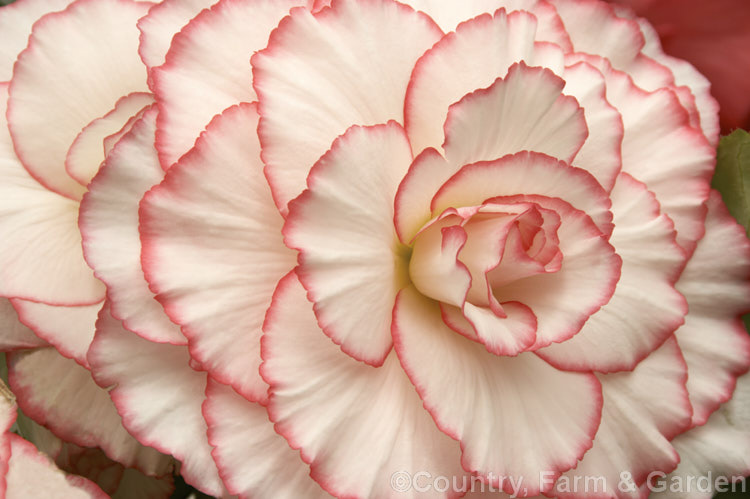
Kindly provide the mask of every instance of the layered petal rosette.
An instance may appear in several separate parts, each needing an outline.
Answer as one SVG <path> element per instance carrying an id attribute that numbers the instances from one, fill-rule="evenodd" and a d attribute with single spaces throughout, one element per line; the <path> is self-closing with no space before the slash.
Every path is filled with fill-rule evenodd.
<path id="1" fill-rule="evenodd" d="M 45 402 L 45 395 L 70 398 L 65 390 L 45 391 L 50 379 L 32 375 L 43 364 L 52 377 L 71 358 L 78 382 L 108 395 L 132 440 L 178 459 L 184 479 L 207 494 L 247 497 L 480 497 L 489 492 L 525 497 L 637 499 L 664 494 L 653 479 L 718 474 L 736 479 L 750 473 L 750 403 L 739 379 L 750 367 L 750 340 L 739 317 L 750 308 L 750 242 L 710 186 L 718 137 L 717 107 L 702 76 L 690 66 L 664 55 L 648 25 L 598 0 L 408 0 L 271 0 L 167 1 L 150 7 L 121 0 L 76 0 L 61 15 L 50 14 L 34 24 L 28 47 L 18 55 L 7 90 L 9 144 L 1 151 L 8 195 L 0 228 L 0 290 L 34 335 L 12 334 L 5 349 L 35 351 L 11 354 L 11 383 L 24 410 L 64 439 L 74 434 L 71 414 Z M 81 58 L 53 44 L 82 11 L 129 17 L 133 40 L 112 52 L 80 40 L 86 61 L 102 73 L 61 69 Z M 120 444 L 101 438 L 77 444 L 98 447 L 128 467 Z M 43 77 L 56 70 L 68 84 L 51 86 Z"/>

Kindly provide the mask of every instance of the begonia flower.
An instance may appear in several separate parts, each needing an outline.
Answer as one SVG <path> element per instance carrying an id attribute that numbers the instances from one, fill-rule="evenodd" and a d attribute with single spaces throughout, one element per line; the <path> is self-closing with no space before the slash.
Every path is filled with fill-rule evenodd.
<path id="1" fill-rule="evenodd" d="M 750 366 L 750 340 L 739 319 L 750 305 L 750 242 L 711 187 L 719 129 L 717 110 L 706 79 L 690 65 L 664 55 L 650 27 L 599 0 L 474 0 L 463 2 L 420 0 L 252 0 L 168 1 L 151 6 L 125 0 L 78 0 L 36 22 L 1 91 L 7 92 L 7 129 L 0 150 L 3 204 L 0 222 L 0 292 L 41 342 L 16 335 L 11 360 L 11 384 L 25 412 L 63 438 L 84 447 L 95 446 L 126 466 L 153 449 L 179 459 L 184 479 L 207 494 L 249 497 L 482 497 L 478 484 L 522 497 L 625 498 L 659 497 L 651 478 L 718 473 L 736 478 L 750 473 L 750 422 L 744 377 Z M 95 418 L 74 388 L 95 384 L 87 396 L 108 394 L 121 419 L 88 431 L 72 415 Z M 100 432 L 122 427 L 144 447 L 127 448 Z M 587 476 L 601 480 L 602 491 L 569 487 Z M 70 439 L 84 434 L 99 436 L 88 444 Z M 71 381 L 52 390 L 54 377 Z"/>

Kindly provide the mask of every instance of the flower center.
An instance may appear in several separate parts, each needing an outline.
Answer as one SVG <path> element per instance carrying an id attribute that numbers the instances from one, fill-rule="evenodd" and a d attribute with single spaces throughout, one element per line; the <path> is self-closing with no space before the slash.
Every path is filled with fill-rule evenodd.
<path id="1" fill-rule="evenodd" d="M 462 307 L 466 303 L 491 309 L 497 317 L 505 317 L 502 305 L 496 297 L 499 291 L 505 297 L 512 295 L 512 283 L 533 275 L 558 271 L 563 263 L 557 233 L 561 219 L 554 211 L 543 208 L 534 203 L 520 202 L 516 203 L 487 203 L 480 206 L 448 209 L 422 229 L 415 239 L 410 267 L 410 276 L 416 288 L 425 295 L 446 304 Z"/>

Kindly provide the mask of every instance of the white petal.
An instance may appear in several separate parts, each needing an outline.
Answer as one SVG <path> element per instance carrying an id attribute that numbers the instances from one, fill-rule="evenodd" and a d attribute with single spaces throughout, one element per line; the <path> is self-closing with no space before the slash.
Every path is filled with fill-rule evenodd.
<path id="1" fill-rule="evenodd" d="M 474 206 L 483 204 L 487 199 L 504 196 L 525 195 L 535 195 L 553 198 L 560 198 L 590 216 L 600 230 L 608 236 L 612 231 L 612 215 L 609 210 L 611 203 L 607 194 L 590 173 L 539 153 L 522 152 L 494 161 L 477 163 L 463 168 L 441 187 L 430 204 L 433 215 L 439 214 L 449 207 Z"/>
<path id="2" fill-rule="evenodd" d="M 104 140 L 123 129 L 131 118 L 148 105 L 154 103 L 151 94 L 137 92 L 126 96 L 117 101 L 115 108 L 104 116 L 96 119 L 84 128 L 75 140 L 68 151 L 66 159 L 66 171 L 83 186 L 87 186 L 98 170 L 105 158 Z"/>
<path id="3" fill-rule="evenodd" d="M 496 485 L 500 477 L 523 478 L 531 495 L 548 490 L 553 483 L 541 484 L 539 478 L 541 472 L 549 472 L 555 477 L 572 468 L 591 446 L 601 415 L 601 386 L 593 375 L 559 372 L 532 353 L 524 353 L 516 357 L 499 357 L 489 353 L 480 345 L 460 336 L 442 323 L 437 305 L 423 297 L 411 287 L 400 293 L 394 313 L 394 334 L 395 350 L 424 403 L 442 430 L 462 442 L 462 466 Z M 511 494 L 510 484 L 506 482 L 503 490 Z"/>
<path id="4" fill-rule="evenodd" d="M 622 119 L 619 113 L 606 99 L 606 85 L 603 75 L 595 68 L 583 62 L 565 68 L 563 78 L 565 82 L 564 93 L 575 97 L 584 111 L 589 134 L 585 142 L 572 161 L 574 165 L 590 172 L 607 191 L 611 191 L 622 166 L 621 146 L 624 133 Z"/>
<path id="5" fill-rule="evenodd" d="M 659 204 L 645 186 L 626 174 L 621 174 L 612 192 L 614 223 L 615 227 L 610 241 L 623 261 L 620 279 L 611 300 L 589 319 L 577 335 L 563 343 L 551 345 L 539 351 L 541 356 L 560 369 L 607 372 L 629 370 L 665 341 L 682 323 L 687 312 L 687 303 L 681 294 L 675 290 L 674 284 L 684 265 L 686 258 L 683 250 L 676 245 L 673 223 L 660 211 Z"/>
<path id="6" fill-rule="evenodd" d="M 249 60 L 252 55 L 266 46 L 270 33 L 291 8 L 306 4 L 306 0 L 263 0 L 251 1 L 223 0 L 194 17 L 172 40 L 165 64 L 152 73 L 154 88 L 159 105 L 157 144 L 162 165 L 167 169 L 192 147 L 197 137 L 213 117 L 232 105 L 257 100 L 252 84 L 253 76 Z"/>
<path id="7" fill-rule="evenodd" d="M 490 161 L 524 150 L 543 153 L 570 163 L 586 141 L 588 130 L 583 110 L 575 98 L 561 95 L 566 83 L 549 70 L 529 67 L 523 62 L 510 67 L 504 79 L 499 79 L 485 90 L 478 90 L 467 95 L 449 108 L 445 124 L 445 141 L 443 145 L 446 159 L 454 165 L 464 165 L 481 161 Z"/>
<path id="8" fill-rule="evenodd" d="M 705 425 L 693 429 L 676 438 L 673 442 L 682 459 L 676 470 L 655 484 L 651 499 L 710 499 L 715 494 L 714 485 L 723 486 L 723 491 L 735 490 L 743 496 L 747 493 L 747 483 L 739 481 L 750 473 L 750 424 L 750 374 L 738 379 L 735 397 L 713 414 Z M 739 482 L 734 489 L 730 488 L 732 482 Z M 718 481 L 722 477 L 727 480 L 723 485 Z"/>
<path id="9" fill-rule="evenodd" d="M 347 353 L 357 359 L 376 366 L 383 363 L 392 346 L 390 331 L 392 311 L 396 295 L 406 281 L 406 267 L 393 226 L 393 201 L 399 182 L 406 172 L 412 159 L 408 141 L 402 127 L 393 121 L 386 125 L 371 127 L 354 127 L 334 142 L 332 149 L 311 169 L 306 192 L 289 204 L 289 213 L 284 229 L 286 245 L 300 250 L 298 275 L 314 303 L 317 319 L 324 332 Z"/>
<path id="10" fill-rule="evenodd" d="M 0 46 L 0 82 L 10 81 L 13 73 L 13 66 L 19 53 L 26 47 L 34 23 L 45 14 L 61 10 L 67 7 L 74 0 L 24 0 L 5 5 L 0 12 L 0 31 L 3 35 L 3 42 Z"/>
<path id="11" fill-rule="evenodd" d="M 9 353 L 9 382 L 12 389 L 19 397 L 19 405 L 23 412 L 37 422 L 46 426 L 62 439 L 86 447 L 100 446 L 110 458 L 127 466 L 135 466 L 150 474 L 164 474 L 170 469 L 170 459 L 151 448 L 142 446 L 126 430 L 106 390 L 97 386 L 88 371 L 71 360 L 64 358 L 52 348 L 42 348 L 26 353 Z"/>
<path id="12" fill-rule="evenodd" d="M 96 318 L 102 303 L 84 306 L 55 306 L 12 298 L 11 302 L 18 313 L 20 321 L 33 330 L 38 337 L 43 339 L 53 346 L 64 356 L 74 360 L 83 367 L 88 368 L 88 363 L 86 359 L 87 352 L 94 335 Z"/>
<path id="13" fill-rule="evenodd" d="M 674 221 L 678 242 L 690 255 L 695 247 L 695 242 L 703 235 L 704 203 L 708 196 L 710 178 L 713 173 L 716 151 L 708 143 L 701 131 L 691 128 L 687 111 L 682 106 L 679 100 L 671 90 L 663 89 L 650 93 L 637 88 L 626 74 L 610 69 L 605 62 L 600 68 L 607 79 L 607 98 L 621 113 L 624 125 L 624 136 L 622 146 L 622 170 L 643 182 L 654 192 L 665 213 Z"/>
<path id="14" fill-rule="evenodd" d="M 48 346 L 46 342 L 34 334 L 35 333 L 20 321 L 16 312 L 9 300 L 2 298 L 0 301 L 0 331 L 2 331 L 2 337 L 0 337 L 0 351 L 10 351 L 18 349 L 34 348 L 44 346 Z"/>
<path id="15" fill-rule="evenodd" d="M 746 372 L 750 366 L 750 339 L 740 318 L 743 313 L 750 309 L 750 245 L 744 231 L 728 213 L 718 193 L 714 191 L 708 203 L 709 210 L 706 222 L 706 235 L 699 243 L 693 256 L 689 261 L 677 284 L 677 289 L 685 295 L 689 308 L 685 324 L 677 331 L 676 336 L 685 356 L 689 370 L 688 388 L 694 409 L 694 424 L 703 424 L 714 410 L 731 396 L 737 376 Z"/>
<path id="16" fill-rule="evenodd" d="M 64 167 L 67 151 L 84 126 L 109 112 L 121 97 L 134 92 L 147 91 L 145 69 L 137 53 L 139 33 L 135 25 L 138 18 L 145 14 L 148 5 L 127 0 L 79 0 L 64 11 L 46 16 L 35 25 L 27 48 L 19 57 L 10 86 L 8 120 L 16 151 L 28 170 L 47 187 L 73 199 L 79 198 L 84 189 L 68 175 Z"/>
<path id="17" fill-rule="evenodd" d="M 242 105 L 229 109 L 211 124 L 194 149 L 169 171 L 163 183 L 148 193 L 141 204 L 142 260 L 147 279 L 171 319 L 181 326 L 190 343 L 191 355 L 219 381 L 231 385 L 244 395 L 255 400 L 265 400 L 267 387 L 259 376 L 261 326 L 274 289 L 279 279 L 295 266 L 295 253 L 283 245 L 281 230 L 283 222 L 273 202 L 263 174 L 255 132 L 258 118 L 255 105 Z"/>
<path id="18" fill-rule="evenodd" d="M 211 495 L 220 495 L 223 488 L 211 456 L 206 434 L 207 428 L 201 412 L 208 375 L 191 369 L 190 358 L 186 346 L 153 343 L 125 330 L 120 322 L 110 316 L 109 307 L 105 304 L 97 323 L 97 333 L 88 355 L 94 377 L 100 386 L 111 386 L 110 395 L 127 429 L 143 443 L 175 456 L 182 462 L 181 473 L 187 482 Z"/>
<path id="19" fill-rule="evenodd" d="M 639 488 L 652 472 L 670 473 L 680 461 L 677 452 L 669 441 L 690 426 L 692 408 L 688 400 L 685 384 L 687 377 L 686 366 L 676 342 L 672 337 L 660 348 L 639 364 L 633 371 L 599 376 L 604 399 L 601 423 L 592 447 L 575 469 L 563 475 L 553 491 L 560 499 L 607 497 L 641 499 Z M 576 477 L 583 485 L 588 480 L 598 480 L 599 490 L 572 490 L 564 491 L 565 484 L 576 483 Z M 636 486 L 629 490 L 625 487 L 618 487 L 628 475 Z"/>
<path id="20" fill-rule="evenodd" d="M 522 60 L 533 67 L 536 56 L 535 37 L 537 23 L 536 18 L 528 12 L 515 12 L 508 14 L 502 9 L 493 15 L 485 14 L 459 26 L 456 32 L 445 36 L 421 57 L 414 68 L 407 92 L 405 106 L 405 124 L 415 155 L 428 147 L 440 147 L 444 140 L 443 126 L 450 106 L 465 95 L 478 89 L 487 87 L 500 77 L 504 77 L 512 64 Z"/>
<path id="21" fill-rule="evenodd" d="M 268 316 L 263 343 L 263 375 L 270 385 L 269 413 L 277 431 L 283 435 L 293 448 L 301 450 L 303 459 L 311 465 L 311 476 L 328 491 L 336 496 L 382 498 L 394 497 L 391 479 L 394 473 L 426 471 L 434 475 L 461 476 L 465 474 L 460 466 L 458 443 L 439 431 L 425 410 L 394 353 L 388 357 L 382 367 L 374 368 L 346 356 L 326 337 L 316 324 L 311 305 L 306 300 L 304 290 L 292 272 L 281 282 Z M 434 497 L 448 497 L 454 495 L 443 493 Z"/>
<path id="22" fill-rule="evenodd" d="M 79 225 L 83 240 L 84 255 L 98 277 L 108 284 L 108 297 L 111 301 L 113 315 L 124 322 L 126 327 L 145 338 L 155 341 L 182 344 L 187 343 L 178 327 L 169 320 L 147 284 L 141 266 L 141 247 L 138 211 L 141 198 L 155 184 L 160 182 L 164 175 L 154 149 L 155 126 L 157 110 L 155 106 L 147 111 L 109 154 L 105 163 L 89 187 L 89 192 L 85 195 L 80 208 Z"/>
<path id="23" fill-rule="evenodd" d="M 63 305 L 79 305 L 99 302 L 105 292 L 101 282 L 94 278 L 93 273 L 82 258 L 80 233 L 77 228 L 77 203 L 45 188 L 32 178 L 17 159 L 6 126 L 0 126 L 0 295 Z M 0 125 L 5 125 L 5 109 L 8 84 L 0 84 Z"/>
<path id="24" fill-rule="evenodd" d="M 455 30 L 460 23 L 485 13 L 491 13 L 501 8 L 505 8 L 507 12 L 518 10 L 524 10 L 534 14 L 538 21 L 537 34 L 537 40 L 553 42 L 568 51 L 571 47 L 569 38 L 555 9 L 551 4 L 543 0 L 465 0 L 458 2 L 447 2 L 440 0 L 407 0 L 403 3 L 410 5 L 416 10 L 422 11 L 431 16 L 446 33 Z"/>
<path id="25" fill-rule="evenodd" d="M 138 20 L 138 27 L 141 33 L 139 49 L 139 53 L 143 61 L 150 70 L 163 64 L 174 35 L 201 11 L 217 2 L 215 0 L 165 0 L 150 7 L 147 15 Z"/>
<path id="26" fill-rule="evenodd" d="M 11 453 L 7 478 L 7 486 L 6 497 L 11 498 L 47 497 L 58 499 L 104 499 L 109 498 L 96 484 L 82 477 L 74 475 L 67 475 L 58 469 L 52 461 L 45 455 L 41 453 L 29 442 L 16 435 L 10 435 Z"/>
<path id="27" fill-rule="evenodd" d="M 329 149 L 332 141 L 352 125 L 372 125 L 384 123 L 392 119 L 403 123 L 404 97 L 414 63 L 443 33 L 428 17 L 392 0 L 377 0 L 369 2 L 343 0 L 315 15 L 303 9 L 296 9 L 275 30 L 266 49 L 252 57 L 255 90 L 258 94 L 261 119 L 259 130 L 268 175 L 277 205 L 285 213 L 287 203 L 303 191 L 308 171 L 321 155 Z"/>
<path id="28" fill-rule="evenodd" d="M 563 22 L 572 42 L 574 51 L 600 55 L 611 61 L 613 66 L 617 68 L 625 67 L 636 58 L 645 44 L 645 40 L 637 22 L 632 20 L 619 18 L 609 4 L 595 0 L 551 0 Z"/>
<path id="29" fill-rule="evenodd" d="M 265 407 L 245 399 L 225 385 L 209 380 L 204 407 L 204 413 L 208 423 L 209 441 L 215 447 L 213 454 L 219 467 L 219 471 L 230 492 L 245 497 L 272 497 L 276 499 L 297 499 L 302 497 L 313 499 L 331 498 L 309 475 L 310 469 L 301 458 L 274 429 Z"/>

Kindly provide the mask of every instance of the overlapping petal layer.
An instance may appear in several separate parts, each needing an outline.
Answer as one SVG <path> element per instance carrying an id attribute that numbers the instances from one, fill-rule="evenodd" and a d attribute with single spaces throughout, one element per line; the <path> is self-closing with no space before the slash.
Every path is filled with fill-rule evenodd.
<path id="1" fill-rule="evenodd" d="M 147 194 L 141 204 L 141 227 L 143 267 L 152 289 L 172 320 L 180 325 L 190 344 L 191 355 L 218 380 L 230 385 L 253 400 L 265 400 L 267 387 L 258 374 L 261 326 L 276 283 L 294 264 L 294 253 L 283 245 L 281 231 L 283 221 L 274 205 L 262 171 L 258 143 L 254 137 L 258 116 L 254 105 L 241 105 L 230 109 L 213 121 L 194 149 L 169 171 L 163 183 Z"/>
<path id="2" fill-rule="evenodd" d="M 18 55 L 26 46 L 34 23 L 45 14 L 62 10 L 70 4 L 73 0 L 26 0 L 10 5 L 5 5 L 0 16 L 0 30 L 3 34 L 3 43 L 0 47 L 0 82 L 6 82 L 11 79 L 13 72 L 13 66 Z"/>
<path id="3" fill-rule="evenodd" d="M 173 39 L 166 57 L 166 62 L 153 72 L 153 84 L 159 107 L 157 141 L 160 159 L 165 170 L 192 148 L 196 138 L 214 116 L 232 105 L 257 100 L 252 86 L 253 74 L 248 61 L 253 54 L 266 46 L 270 33 L 291 8 L 307 4 L 306 0 L 260 0 L 254 1 L 222 0 L 213 7 L 198 14 Z"/>
<path id="4" fill-rule="evenodd" d="M 442 323 L 438 306 L 420 294 L 411 286 L 400 293 L 394 313 L 395 348 L 401 362 L 428 410 L 442 430 L 462 442 L 462 467 L 496 484 L 499 477 L 523 478 L 529 485 L 528 495 L 549 491 L 552 483 L 542 485 L 538 479 L 541 472 L 548 472 L 555 477 L 572 468 L 591 446 L 601 418 L 602 404 L 601 385 L 593 374 L 566 373 L 555 369 L 532 353 L 526 353 L 514 358 L 498 357 L 485 351 L 482 347 L 458 335 Z M 534 418 L 535 425 L 524 424 L 527 417 Z"/>
<path id="5" fill-rule="evenodd" d="M 219 468 L 219 473 L 231 493 L 246 497 L 272 497 L 282 499 L 295 499 L 301 496 L 312 499 L 332 497 L 309 477 L 310 469 L 280 435 L 275 432 L 265 407 L 247 400 L 225 385 L 209 380 L 203 409 L 208 425 L 208 438 L 214 449 L 212 453 Z"/>
<path id="6" fill-rule="evenodd" d="M 139 441 L 173 455 L 181 461 L 181 473 L 187 481 L 209 494 L 220 495 L 224 490 L 212 459 L 206 435 L 206 426 L 201 411 L 207 379 L 206 373 L 194 371 L 189 365 L 189 354 L 184 346 L 154 343 L 139 337 L 123 328 L 121 324 L 110 315 L 109 307 L 105 305 L 99 315 L 96 337 L 89 351 L 89 359 L 96 382 L 102 387 L 111 387 L 110 395 L 126 427 Z"/>
<path id="7" fill-rule="evenodd" d="M 677 331 L 676 336 L 688 365 L 688 389 L 694 410 L 693 423 L 701 426 L 717 408 L 731 397 L 737 377 L 745 373 L 750 367 L 750 341 L 741 319 L 742 314 L 750 311 L 750 246 L 742 228 L 730 217 L 717 192 L 713 192 L 708 204 L 708 217 L 706 223 L 706 236 L 699 242 L 694 255 L 689 261 L 677 284 L 677 289 L 684 294 L 690 309 L 684 325 Z"/>
<path id="8" fill-rule="evenodd" d="M 152 105 L 141 117 L 108 155 L 106 161 L 89 187 L 89 192 L 85 195 L 80 207 L 79 225 L 83 240 L 84 255 L 98 277 L 107 284 L 107 295 L 111 302 L 112 313 L 134 332 L 153 341 L 182 344 L 186 342 L 178 327 L 169 320 L 152 292 L 148 288 L 141 266 L 141 244 L 139 230 L 138 206 L 145 192 L 163 179 L 164 173 L 160 166 L 154 147 L 157 109 Z"/>
<path id="9" fill-rule="evenodd" d="M 139 19 L 137 24 L 140 32 L 139 54 L 149 70 L 162 65 L 170 48 L 173 36 L 193 18 L 204 9 L 214 4 L 217 0 L 165 0 L 153 5 L 149 10 L 147 15 Z"/>
<path id="10" fill-rule="evenodd" d="M 673 223 L 662 213 L 653 195 L 644 185 L 626 174 L 621 174 L 612 192 L 614 229 L 610 241 L 622 259 L 622 271 L 611 300 L 589 319 L 578 334 L 567 341 L 541 349 L 538 354 L 561 369 L 605 372 L 629 370 L 665 341 L 682 323 L 687 310 L 686 300 L 675 288 L 674 284 L 684 266 L 686 259 L 684 252 L 676 243 Z"/>
<path id="11" fill-rule="evenodd" d="M 300 250 L 298 276 L 308 291 L 308 297 L 313 301 L 318 322 L 323 330 L 348 354 L 371 365 L 382 365 L 391 349 L 390 325 L 395 296 L 407 280 L 405 260 L 393 226 L 393 200 L 400 181 L 407 170 L 412 159 L 408 140 L 402 127 L 393 121 L 387 125 L 363 128 L 354 127 L 333 143 L 332 149 L 315 164 L 308 178 L 308 189 L 290 204 L 284 231 L 286 245 Z"/>
<path id="12" fill-rule="evenodd" d="M 11 303 L 17 312 L 20 322 L 30 328 L 38 338 L 45 340 L 64 356 L 74 360 L 82 367 L 88 368 L 87 353 L 94 334 L 96 317 L 102 304 L 98 303 L 82 306 L 55 306 L 19 299 L 12 299 Z"/>
<path id="13" fill-rule="evenodd" d="M 380 369 L 368 366 L 345 355 L 321 332 L 315 321 L 311 306 L 295 274 L 291 273 L 280 282 L 266 322 L 263 344 L 263 376 L 271 385 L 268 411 L 277 431 L 284 436 L 293 448 L 300 449 L 303 460 L 311 465 L 311 476 L 329 492 L 338 496 L 385 498 L 393 495 L 390 479 L 395 472 L 404 471 L 411 473 L 427 471 L 435 475 L 458 476 L 465 474 L 459 464 L 459 447 L 451 438 L 440 432 L 423 408 L 414 388 L 404 374 L 395 355 L 391 354 Z M 326 437 L 333 433 L 339 436 L 335 440 Z M 456 497 L 449 492 L 438 497 Z"/>
<path id="14" fill-rule="evenodd" d="M 574 470 L 567 472 L 552 491 L 559 499 L 607 497 L 640 499 L 641 495 L 639 488 L 653 471 L 667 473 L 673 471 L 679 461 L 678 453 L 669 442 L 673 437 L 690 427 L 691 408 L 686 387 L 687 369 L 679 348 L 674 338 L 670 338 L 666 343 L 630 372 L 598 376 L 602 384 L 603 400 L 602 421 L 595 438 L 594 444 Z M 570 483 L 586 483 L 598 479 L 599 489 L 571 488 Z M 621 487 L 625 477 L 629 477 L 635 487 Z"/>
<path id="15" fill-rule="evenodd" d="M 76 228 L 77 207 L 75 202 L 56 193 L 47 190 L 29 175 L 15 155 L 12 142 L 6 127 L 0 129 L 0 174 L 4 180 L 0 184 L 0 239 L 3 243 L 0 249 L 0 295 L 63 305 L 81 305 L 99 302 L 104 292 L 102 284 L 94 278 L 91 269 L 86 265 L 80 250 L 81 238 Z M 7 102 L 8 84 L 0 84 L 0 123 L 6 124 L 4 119 Z"/>
<path id="16" fill-rule="evenodd" d="M 259 98 L 261 119 L 258 130 L 268 177 L 277 205 L 285 213 L 288 202 L 302 192 L 308 172 L 317 159 L 328 150 L 333 140 L 353 125 L 374 125 L 393 120 L 403 123 L 404 97 L 414 62 L 443 34 L 430 18 L 396 2 L 385 1 L 359 2 L 351 0 L 341 0 L 316 14 L 298 8 L 280 23 L 269 40 L 268 47 L 252 57 L 253 84 Z"/>
<path id="17" fill-rule="evenodd" d="M 84 189 L 65 170 L 64 165 L 68 150 L 82 128 L 111 110 L 120 98 L 133 92 L 146 91 L 146 72 L 137 53 L 138 41 L 137 20 L 146 13 L 148 5 L 128 0 L 82 0 L 74 3 L 64 11 L 46 16 L 34 26 L 27 48 L 20 54 L 15 66 L 9 92 L 8 121 L 16 151 L 30 173 L 46 187 L 72 199 L 79 199 Z"/>
<path id="18" fill-rule="evenodd" d="M 552 496 L 568 499 L 645 499 L 650 471 L 676 476 L 748 472 L 745 401 L 739 377 L 750 368 L 750 344 L 738 318 L 749 309 L 750 244 L 709 188 L 716 137 L 716 109 L 704 79 L 684 63 L 664 55 L 647 23 L 597 0 L 248 0 L 167 0 L 157 5 L 129 0 L 22 1 L 0 11 L 0 29 L 7 28 L 9 42 L 0 52 L 0 105 L 7 132 L 0 133 L 0 322 L 21 409 L 52 430 L 30 430 L 62 470 L 94 479 L 106 493 L 145 497 L 169 494 L 174 457 L 185 480 L 207 494 L 247 497 L 393 497 L 406 472 L 411 488 L 403 497 L 464 497 L 456 482 L 492 485 L 504 493 L 472 491 L 465 497 Z M 570 482 L 602 477 L 605 490 L 569 490 Z M 416 490 L 432 477 L 446 477 L 449 486 Z M 13 448 L 0 442 L 0 477 Z M 620 488 L 624 473 L 632 478 L 632 488 Z"/>
<path id="19" fill-rule="evenodd" d="M 106 391 L 97 386 L 86 369 L 61 356 L 52 348 L 41 348 L 33 351 L 8 354 L 10 388 L 18 395 L 20 408 L 37 422 L 48 427 L 59 437 L 82 446 L 97 446 L 102 448 L 109 457 L 128 466 L 136 467 L 150 474 L 165 474 L 171 469 L 170 459 L 153 449 L 140 444 L 126 431 Z"/>

